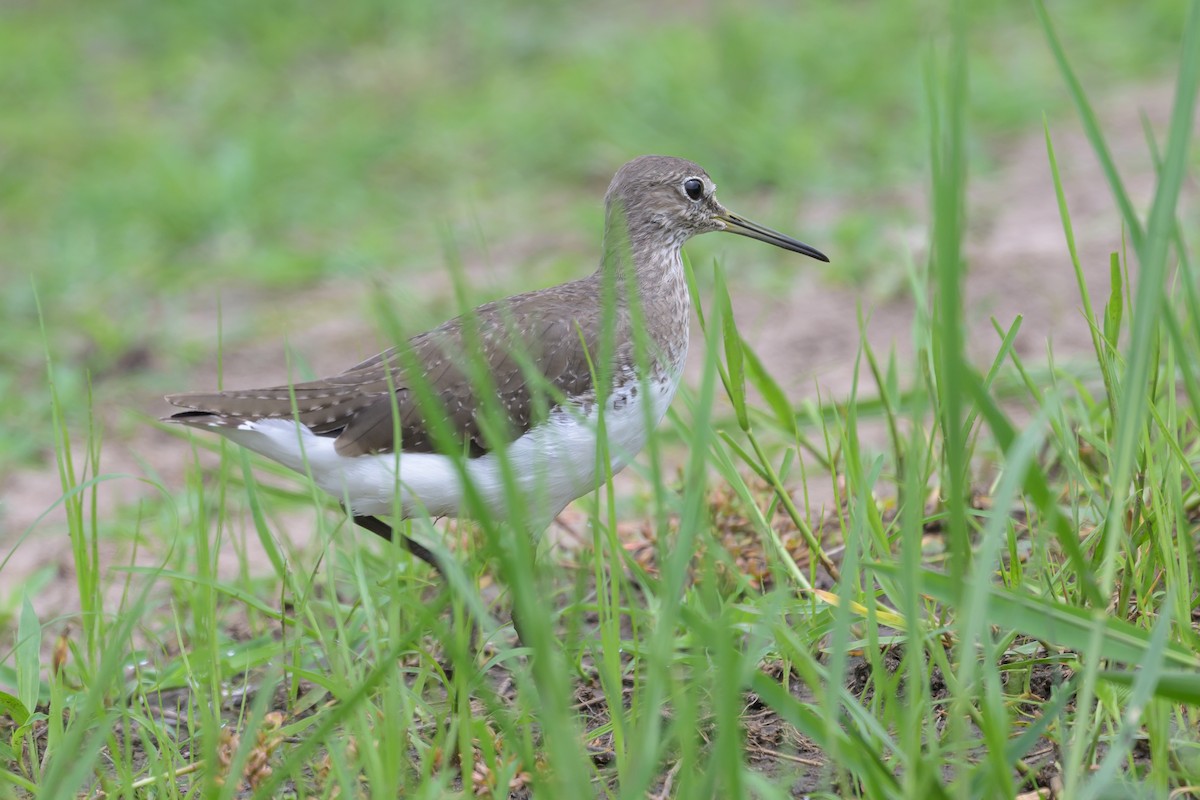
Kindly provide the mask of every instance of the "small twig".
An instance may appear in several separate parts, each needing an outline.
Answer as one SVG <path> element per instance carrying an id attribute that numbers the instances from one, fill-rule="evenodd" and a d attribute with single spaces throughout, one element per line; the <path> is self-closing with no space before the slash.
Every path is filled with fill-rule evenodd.
<path id="1" fill-rule="evenodd" d="M 675 763 L 667 773 L 664 779 L 663 785 L 658 793 L 648 796 L 648 800 L 667 800 L 670 794 L 674 779 L 681 767 L 683 761 L 676 761 Z"/>
<path id="2" fill-rule="evenodd" d="M 813 767 L 822 767 L 827 765 L 827 762 L 817 759 L 806 758 L 777 751 L 764 747 L 756 746 L 752 748 L 755 752 L 795 763 Z"/>
<path id="3" fill-rule="evenodd" d="M 127 788 L 134 791 L 153 785 L 164 778 L 171 779 L 176 779 L 195 772 L 205 767 L 205 760 L 198 760 L 190 764 L 168 773 L 162 775 L 150 776 L 132 782 Z M 90 800 L 105 800 L 109 795 L 103 790 L 99 790 L 91 796 Z"/>

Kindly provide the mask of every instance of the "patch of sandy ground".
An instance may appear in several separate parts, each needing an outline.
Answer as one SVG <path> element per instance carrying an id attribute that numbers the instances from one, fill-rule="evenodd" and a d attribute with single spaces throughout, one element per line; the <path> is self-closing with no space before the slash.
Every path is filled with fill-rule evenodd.
<path id="1" fill-rule="evenodd" d="M 1059 361 L 1088 355 L 1092 347 L 1062 229 L 1041 131 L 1012 142 L 989 175 L 974 179 L 970 188 L 965 287 L 971 353 L 980 364 L 989 361 L 999 343 L 988 319 L 994 316 L 1006 327 L 1019 314 L 1025 318 L 1015 349 L 1032 364 L 1044 360 L 1048 339 Z M 829 285 L 812 269 L 798 270 L 788 292 L 769 296 L 738 290 L 733 303 L 743 333 L 792 398 L 845 396 L 850 388 L 859 339 L 855 306 L 861 301 L 870 320 L 868 337 L 877 354 L 896 350 L 902 365 L 912 365 L 912 300 L 904 296 L 872 298 L 844 285 Z M 12 587 L 43 565 L 55 565 L 59 578 L 38 595 L 38 611 L 78 608 L 64 517 L 60 507 L 39 519 L 61 496 L 60 483 L 48 441 L 46 465 L 8 476 L 0 509 L 0 585 Z M 376 335 L 365 309 L 368 285 L 325 285 L 288 297 L 226 298 L 222 316 L 229 331 L 267 305 L 297 307 L 314 324 L 288 332 L 290 347 L 306 356 L 318 374 L 337 372 L 374 351 Z M 1101 170 L 1078 126 L 1069 118 L 1054 125 L 1055 144 L 1084 270 L 1096 308 L 1102 308 L 1108 285 L 1108 253 L 1121 248 L 1121 224 Z M 170 410 L 153 391 L 139 397 L 115 396 L 111 386 L 97 385 L 97 412 L 104 426 L 103 468 L 106 473 L 146 474 L 147 463 L 171 491 L 182 495 L 193 455 L 186 440 L 150 425 L 114 424 L 132 411 L 152 419 Z M 1165 130 L 1171 104 L 1170 86 L 1128 89 L 1097 109 L 1135 206 L 1148 209 L 1155 180 L 1137 116 L 1144 110 L 1158 131 Z M 251 343 L 224 357 L 225 385 L 233 387 L 286 381 L 282 336 Z M 879 198 L 846 196 L 796 210 L 794 228 L 820 244 L 816 232 L 832 229 L 839 217 L 869 200 L 879 208 Z M 124 478 L 104 484 L 99 507 L 102 518 L 154 491 L 146 483 Z M 468 275 L 522 267 L 528 248 L 520 243 L 497 242 L 488 264 L 466 264 Z M 896 258 L 923 262 L 928 231 L 915 225 L 885 232 L 897 245 Z M 904 211 L 903 218 L 927 218 L 925 185 L 890 190 L 883 202 Z M 187 313 L 195 318 L 191 329 L 207 336 L 217 329 L 210 296 L 198 297 Z M 447 296 L 450 282 L 444 275 L 405 276 L 416 296 Z M 303 540 L 313 529 L 313 513 L 299 513 L 285 522 L 290 537 Z M 693 327 L 693 354 L 685 380 L 697 383 L 702 342 Z M 727 263 L 753 261 L 752 249 L 729 249 Z M 118 428 L 135 432 L 123 439 L 111 433 Z M 636 479 L 629 478 L 621 486 L 636 492 Z M 1195 186 L 1187 186 L 1187 201 L 1195 201 Z M 200 462 L 211 466 L 215 459 L 203 453 Z M 1193 203 L 1182 214 L 1194 220 Z M 839 261 L 855 255 L 833 253 Z"/>

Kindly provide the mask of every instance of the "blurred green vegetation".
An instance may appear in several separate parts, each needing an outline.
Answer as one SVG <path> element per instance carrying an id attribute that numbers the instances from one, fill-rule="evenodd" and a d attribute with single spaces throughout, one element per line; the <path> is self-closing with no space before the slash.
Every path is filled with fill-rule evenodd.
<path id="1" fill-rule="evenodd" d="M 544 284 L 579 272 L 582 255 L 562 243 L 588 243 L 600 235 L 599 199 L 615 167 L 634 154 L 660 152 L 692 157 L 710 169 L 733 206 L 754 201 L 757 215 L 837 253 L 854 276 L 854 254 L 872 251 L 871 233 L 894 210 L 860 202 L 829 231 L 802 225 L 794 210 L 822 198 L 861 197 L 920 180 L 927 153 L 919 74 L 945 34 L 944 8 L 934 2 L 683 2 L 648 8 L 623 0 L 599 6 L 565 2 L 246 3 L 128 1 L 7 3 L 0 17 L 0 299 L 0 472 L 47 445 L 29 432 L 48 429 L 35 289 L 44 309 L 51 353 L 65 366 L 62 392 L 80 388 L 85 373 L 105 375 L 178 348 L 187 295 L 254 290 L 275 300 L 334 276 L 365 277 L 443 267 L 446 237 L 491 251 L 494 261 L 522 266 L 522 259 L 494 257 L 515 241 L 527 252 L 541 227 L 554 232 L 539 263 L 553 275 L 513 275 L 512 287 Z M 973 140 L 984 149 L 1069 107 L 1029 4 L 995 1 L 971 3 Z M 1151 78 L 1175 55 L 1183 12 L 1179 1 L 1061 0 L 1052 9 L 1081 73 L 1114 86 Z M 978 169 L 991 163 L 987 150 L 974 153 Z M 186 352 L 157 362 L 198 358 Z"/>

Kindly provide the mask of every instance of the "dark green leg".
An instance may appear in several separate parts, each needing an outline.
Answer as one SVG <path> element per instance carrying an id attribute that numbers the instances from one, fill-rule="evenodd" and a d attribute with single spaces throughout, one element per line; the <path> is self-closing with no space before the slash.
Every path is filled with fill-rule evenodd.
<path id="1" fill-rule="evenodd" d="M 438 574 L 447 590 L 451 590 L 451 585 L 436 556 L 426 547 L 409 537 L 400 535 L 401 544 L 413 555 L 431 566 Z M 388 541 L 392 541 L 396 534 L 393 527 L 374 516 L 360 515 L 354 515 L 353 520 L 357 525 Z M 472 653 L 476 651 L 478 644 L 479 630 L 478 625 L 471 623 L 469 648 Z M 518 639 L 520 639 L 520 633 L 518 628 Z"/>

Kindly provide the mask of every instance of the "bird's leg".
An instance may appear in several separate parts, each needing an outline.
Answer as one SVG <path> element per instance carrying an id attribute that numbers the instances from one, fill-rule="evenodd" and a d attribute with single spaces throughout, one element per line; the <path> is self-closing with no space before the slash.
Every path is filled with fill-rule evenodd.
<path id="1" fill-rule="evenodd" d="M 445 583 L 449 585 L 448 579 L 435 555 L 426 547 L 410 537 L 400 534 L 401 544 L 414 556 L 432 566 Z M 392 541 L 395 535 L 394 528 L 376 517 L 364 515 L 354 515 L 353 520 L 357 525 L 388 541 Z"/>
<path id="2" fill-rule="evenodd" d="M 419 542 L 403 534 L 399 534 L 400 542 L 412 555 L 430 565 L 438 574 L 447 592 L 451 592 L 453 587 L 437 558 L 431 551 Z M 374 516 L 364 515 L 353 515 L 353 521 L 359 526 L 390 542 L 398 534 L 393 527 Z M 479 626 L 471 620 L 468 647 L 469 652 L 473 654 L 478 650 Z M 448 675 L 452 674 L 452 665 L 447 664 L 442 666 Z"/>
<path id="3" fill-rule="evenodd" d="M 400 534 L 401 544 L 414 556 L 433 567 L 449 590 L 451 585 L 436 556 L 426 547 L 410 537 Z M 374 516 L 362 515 L 352 515 L 354 523 L 389 542 L 397 535 L 393 527 Z M 518 642 L 522 646 L 526 646 L 526 637 L 522 635 L 521 626 L 514 602 L 511 615 Z M 474 651 L 478 642 L 479 630 L 477 624 L 471 624 L 470 650 Z"/>
<path id="4" fill-rule="evenodd" d="M 520 617 L 517 611 L 515 597 L 513 599 L 510 615 L 514 630 L 516 634 L 518 644 L 523 647 L 527 647 L 526 638 L 522 632 L 522 626 L 520 621 Z"/>

